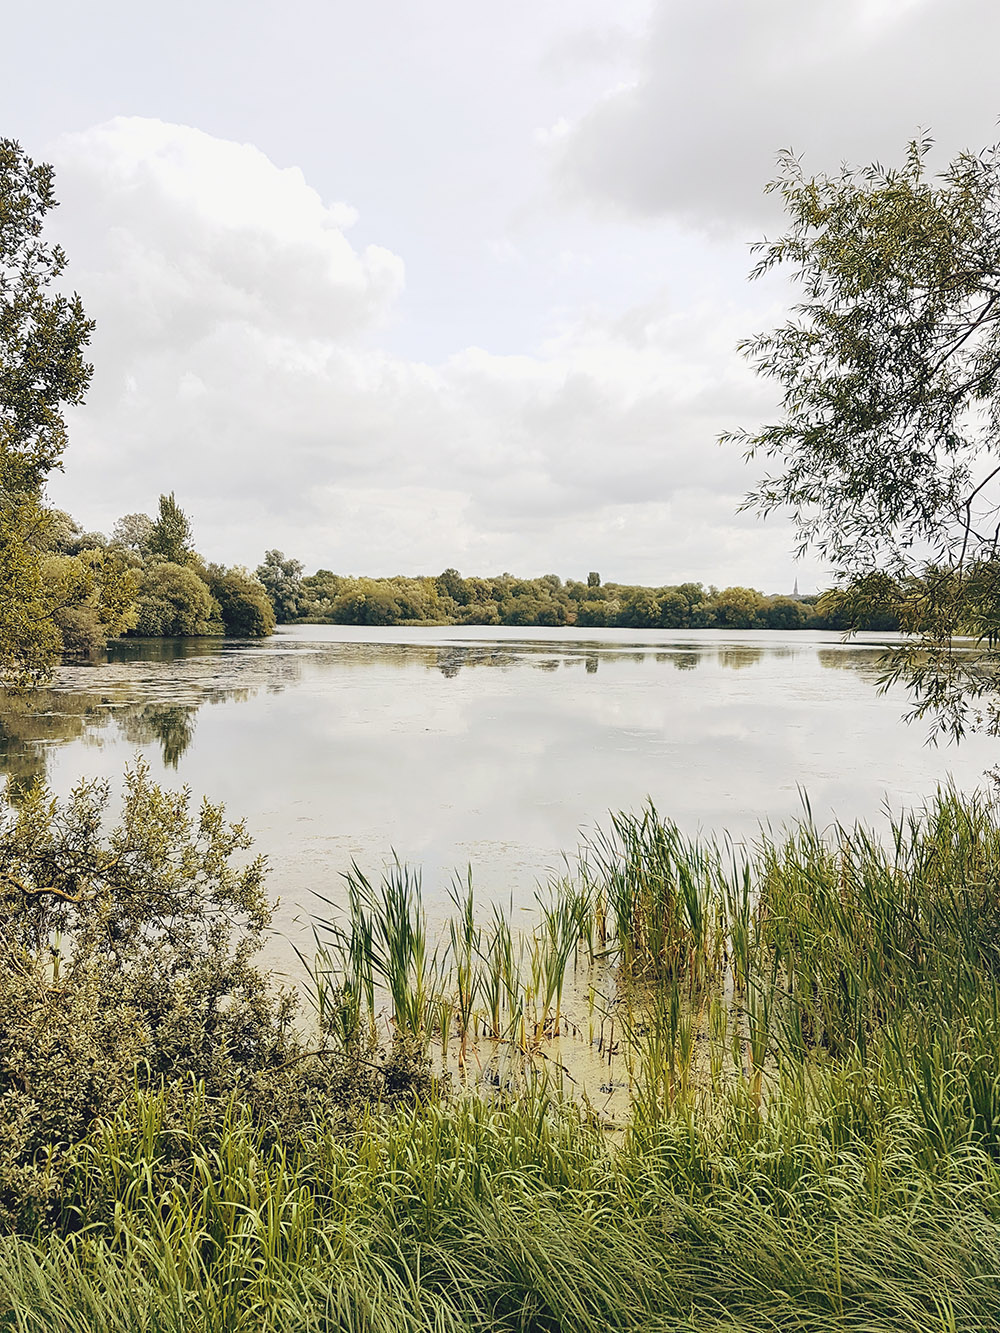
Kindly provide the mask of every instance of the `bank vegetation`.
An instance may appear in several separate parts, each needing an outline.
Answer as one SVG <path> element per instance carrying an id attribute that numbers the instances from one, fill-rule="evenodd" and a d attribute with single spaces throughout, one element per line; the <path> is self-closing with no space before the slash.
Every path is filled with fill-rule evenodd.
<path id="1" fill-rule="evenodd" d="M 263 867 L 221 809 L 158 788 L 140 766 L 128 776 L 121 821 L 107 829 L 107 787 L 83 783 L 64 804 L 39 787 L 7 812 L 0 836 L 4 955 L 0 996 L 0 1322 L 20 1330 L 641 1330 L 983 1330 L 1000 1324 L 1000 906 L 1000 821 L 990 801 L 943 791 L 924 810 L 872 828 L 817 828 L 808 817 L 747 847 L 687 838 L 650 808 L 616 817 L 539 897 L 537 925 L 518 936 L 502 911 L 480 909 L 469 879 L 453 884 L 451 922 L 429 929 L 417 872 L 398 863 L 370 878 L 356 866 L 320 923 L 307 1011 L 269 985 L 255 957 L 269 918 Z M 625 1101 L 611 1116 L 604 1088 L 573 1074 L 572 1044 L 605 1056 Z"/>

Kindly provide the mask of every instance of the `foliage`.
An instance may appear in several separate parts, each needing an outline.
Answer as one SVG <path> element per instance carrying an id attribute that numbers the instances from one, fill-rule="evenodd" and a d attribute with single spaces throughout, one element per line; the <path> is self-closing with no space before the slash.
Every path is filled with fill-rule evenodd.
<path id="1" fill-rule="evenodd" d="M 108 545 L 105 536 L 97 531 L 86 532 L 67 512 L 53 509 L 49 513 L 49 520 L 46 543 L 49 548 L 66 555 L 74 556 L 86 551 L 101 549 Z"/>
<path id="2" fill-rule="evenodd" d="M 763 626 L 766 605 L 762 596 L 752 588 L 733 587 L 722 590 L 712 601 L 715 623 L 720 627 L 743 629 L 749 629 Z"/>
<path id="3" fill-rule="evenodd" d="M 661 605 L 653 589 L 635 588 L 628 591 L 621 600 L 621 606 L 616 618 L 617 624 L 632 628 L 656 628 L 661 622 Z"/>
<path id="4" fill-rule="evenodd" d="M 219 606 L 225 631 L 228 636 L 250 638 L 265 637 L 274 632 L 275 620 L 272 604 L 263 586 L 257 578 L 241 567 L 226 568 L 218 565 L 209 565 L 206 571 L 209 589 Z"/>
<path id="5" fill-rule="evenodd" d="M 111 534 L 111 543 L 122 547 L 142 561 L 148 560 L 150 553 L 150 541 L 154 528 L 154 521 L 145 513 L 136 512 L 124 515 L 115 524 Z"/>
<path id="6" fill-rule="evenodd" d="M 16 1329 L 222 1331 L 358 1328 L 377 1330 L 590 1330 L 824 1333 L 829 1329 L 977 1333 L 1000 1323 L 1000 1086 L 994 1057 L 1000 1032 L 1000 959 L 994 886 L 1000 870 L 1000 820 L 989 802 L 944 791 L 922 811 L 894 820 L 881 837 L 865 827 L 819 831 L 806 819 L 737 853 L 731 844 L 688 840 L 651 810 L 617 816 L 571 880 L 558 882 L 521 957 L 501 911 L 489 927 L 477 924 L 470 886 L 456 885 L 447 957 L 428 955 L 417 880 L 397 864 L 378 886 L 352 872 L 349 914 L 325 960 L 326 1032 L 355 1032 L 376 977 L 383 979 L 397 1023 L 415 1032 L 441 1020 L 434 992 L 450 976 L 457 1015 L 490 1009 L 492 963 L 499 965 L 510 1020 L 558 993 L 545 968 L 578 952 L 614 956 L 622 982 L 613 1014 L 632 1053 L 630 1119 L 610 1127 L 595 1104 L 561 1100 L 550 1078 L 528 1079 L 493 1094 L 428 1087 L 414 1105 L 387 1107 L 373 1084 L 369 1104 L 347 1121 L 314 1082 L 311 1114 L 302 1114 L 303 1091 L 272 1096 L 285 1074 L 272 1067 L 239 1082 L 216 1076 L 133 1089 L 91 1123 L 89 1135 L 35 1163 L 39 1187 L 59 1190 L 43 1228 L 24 1212 L 0 1244 L 0 1321 Z M 52 1058 L 38 1086 L 69 1101 Z M 48 973 L 49 1003 L 68 989 Z M 555 1025 L 534 1027 L 525 1052 Z"/>
<path id="7" fill-rule="evenodd" d="M 137 617 L 133 632 L 147 636 L 186 636 L 219 634 L 223 632 L 220 610 L 207 585 L 193 569 L 167 561 L 155 561 L 144 570 L 140 584 Z"/>
<path id="8" fill-rule="evenodd" d="M 0 1229 L 44 1217 L 58 1196 L 65 1153 L 138 1085 L 155 1087 L 184 1075 L 214 1099 L 238 1092 L 244 1104 L 292 1135 L 313 1106 L 337 1116 L 359 1096 L 407 1095 L 420 1069 L 399 1050 L 384 1057 L 316 1060 L 292 1027 L 295 1000 L 273 988 L 254 962 L 272 915 L 264 890 L 265 860 L 247 857 L 251 842 L 243 823 L 228 823 L 223 807 L 206 802 L 193 812 L 189 790 L 169 793 L 152 782 L 147 766 L 140 760 L 126 775 L 116 824 L 109 826 L 113 799 L 107 782 L 81 781 L 62 804 L 39 782 L 0 811 Z"/>
<path id="9" fill-rule="evenodd" d="M 516 579 L 506 574 L 489 578 L 465 578 L 452 568 L 435 577 L 351 578 L 324 569 L 301 580 L 296 598 L 299 621 L 372 625 L 452 623 L 633 628 L 843 628 L 844 608 L 829 601 L 819 608 L 815 598 L 767 597 L 753 589 L 733 588 L 719 590 L 692 583 L 651 588 L 611 583 L 565 581 L 552 574 L 536 579 Z M 872 626 L 869 616 L 860 627 L 895 628 L 897 624 Z"/>
<path id="10" fill-rule="evenodd" d="M 42 569 L 53 620 L 60 633 L 63 652 L 75 655 L 88 655 L 106 646 L 108 637 L 116 637 L 134 626 L 138 617 L 136 603 L 139 581 L 129 562 L 113 549 L 85 548 L 79 555 L 51 555 L 45 558 Z"/>
<path id="11" fill-rule="evenodd" d="M 176 501 L 175 495 L 172 491 L 169 495 L 160 495 L 158 517 L 153 523 L 145 540 L 150 556 L 178 565 L 184 565 L 193 553 L 192 529 L 188 517 Z M 136 524 L 133 514 L 131 527 L 141 529 L 141 524 Z"/>
<path id="12" fill-rule="evenodd" d="M 138 578 L 129 560 L 119 548 L 106 548 L 100 533 L 84 533 L 68 514 L 42 508 L 31 496 L 23 496 L 21 504 L 22 525 L 6 552 L 0 542 L 0 564 L 5 564 L 12 593 L 8 614 L 8 675 L 22 685 L 39 683 L 48 673 L 55 652 L 86 657 L 105 646 L 108 638 L 120 635 L 135 625 Z"/>
<path id="13" fill-rule="evenodd" d="M 82 355 L 94 325 L 85 318 L 80 297 L 52 293 L 67 267 L 63 250 L 40 239 L 46 216 L 55 206 L 51 166 L 33 163 L 16 142 L 0 139 L 0 592 L 0 672 L 11 683 L 31 683 L 49 675 L 60 647 L 60 633 L 49 617 L 40 567 L 47 519 L 41 506 L 41 489 L 49 472 L 59 465 L 66 443 L 63 406 L 82 402 L 93 371 Z"/>
<path id="14" fill-rule="evenodd" d="M 0 1169 L 0 1202 L 15 1207 L 19 1185 L 31 1182 L 33 1154 L 44 1145 L 73 1141 L 126 1093 L 140 1064 L 157 1077 L 186 1067 L 222 1087 L 233 1068 L 265 1058 L 268 1044 L 280 1047 L 287 1014 L 266 998 L 263 980 L 249 963 L 269 919 L 260 858 L 240 867 L 233 862 L 250 844 L 243 826 L 226 824 L 222 809 L 205 803 L 197 816 L 191 814 L 189 793 L 167 794 L 154 785 L 142 763 L 126 774 L 120 823 L 104 832 L 111 791 L 105 782 L 80 782 L 62 808 L 41 784 L 32 788 L 3 813 L 0 829 L 0 949 L 4 982 L 0 991 L 0 1101 L 5 1132 Z"/>
<path id="15" fill-rule="evenodd" d="M 93 372 L 82 354 L 94 325 L 85 318 L 80 297 L 52 294 L 67 265 L 62 248 L 40 240 L 46 216 L 55 206 L 52 166 L 34 163 L 12 139 L 0 141 L 0 488 L 5 496 L 24 492 L 37 493 L 49 472 L 57 466 L 67 443 L 62 406 L 81 403 Z"/>
<path id="16" fill-rule="evenodd" d="M 42 572 L 42 551 L 48 517 L 31 491 L 0 491 L 0 672 L 7 683 L 19 686 L 39 683 L 49 676 L 61 647 L 60 633 L 51 615 Z"/>
<path id="17" fill-rule="evenodd" d="M 996 641 L 991 631 L 1000 601 L 982 601 L 1000 553 L 997 509 L 1000 349 L 1000 146 L 958 156 L 935 181 L 928 178 L 926 164 L 931 142 L 912 143 L 902 169 L 874 166 L 807 178 L 796 160 L 785 153 L 778 178 L 767 188 L 781 195 L 791 226 L 782 237 L 756 246 L 760 257 L 752 277 L 789 265 L 804 297 L 790 323 L 741 345 L 757 371 L 781 386 L 784 416 L 774 425 L 725 437 L 781 465 L 746 500 L 763 513 L 791 507 L 802 551 L 811 546 L 830 562 L 850 597 L 840 605 L 868 614 L 864 593 L 880 575 L 915 594 L 923 609 L 908 619 L 921 641 L 887 656 L 885 681 L 902 680 L 916 691 L 915 715 L 933 712 L 940 727 L 958 738 L 969 725 L 1000 733 Z M 968 627 L 978 644 L 972 657 L 953 640 Z"/>
<path id="18" fill-rule="evenodd" d="M 459 607 L 467 604 L 470 599 L 470 591 L 465 580 L 455 568 L 447 568 L 435 581 L 438 591 L 443 595 L 451 598 Z"/>
<path id="19" fill-rule="evenodd" d="M 277 623 L 287 623 L 300 614 L 301 578 L 303 571 L 301 563 L 293 559 L 286 559 L 281 551 L 272 548 L 266 552 L 262 563 L 255 572 L 271 600 Z"/>
<path id="20" fill-rule="evenodd" d="M 778 630 L 793 630 L 803 628 L 809 615 L 809 611 L 801 602 L 790 597 L 773 597 L 762 610 L 764 628 Z"/>

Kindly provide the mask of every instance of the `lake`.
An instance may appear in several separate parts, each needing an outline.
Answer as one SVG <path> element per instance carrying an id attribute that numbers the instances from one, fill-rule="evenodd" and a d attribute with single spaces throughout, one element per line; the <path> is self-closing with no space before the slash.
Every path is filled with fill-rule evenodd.
<path id="1" fill-rule="evenodd" d="M 748 838 L 764 820 L 776 824 L 801 811 L 804 791 L 818 821 L 876 819 L 886 799 L 895 807 L 920 802 L 948 773 L 967 790 L 997 761 L 998 742 L 974 736 L 957 748 L 926 746 L 927 726 L 901 722 L 906 696 L 876 690 L 878 635 L 847 642 L 829 633 L 580 630 L 461 627 L 386 630 L 297 625 L 259 643 L 212 640 L 128 641 L 113 644 L 104 664 L 61 667 L 51 689 L 4 701 L 0 717 L 0 767 L 20 781 L 45 773 L 55 792 L 64 794 L 80 776 L 104 776 L 117 783 L 126 762 L 141 752 L 157 779 L 224 802 L 231 817 L 243 817 L 272 864 L 271 891 L 282 899 L 277 925 L 288 933 L 319 894 L 339 898 L 341 873 L 355 860 L 370 873 L 393 854 L 421 866 L 432 915 L 454 870 L 472 864 L 479 899 L 511 899 L 515 910 L 530 910 L 535 886 L 613 808 L 636 808 L 648 797 L 687 831 L 724 830 Z"/>

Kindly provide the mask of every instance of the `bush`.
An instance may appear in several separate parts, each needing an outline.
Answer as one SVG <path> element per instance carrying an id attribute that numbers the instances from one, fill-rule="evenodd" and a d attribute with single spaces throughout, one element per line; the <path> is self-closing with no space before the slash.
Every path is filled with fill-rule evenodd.
<path id="1" fill-rule="evenodd" d="M 609 605 L 606 601 L 590 600 L 579 604 L 577 615 L 577 624 L 582 627 L 606 627 L 609 623 Z"/>
<path id="2" fill-rule="evenodd" d="M 212 565 L 207 569 L 209 590 L 219 606 L 225 633 L 230 636 L 243 638 L 266 637 L 275 631 L 275 615 L 271 601 L 260 580 L 241 567 L 228 568 Z"/>
<path id="3" fill-rule="evenodd" d="M 133 632 L 137 635 L 153 637 L 193 636 L 222 634 L 223 628 L 220 608 L 203 579 L 190 568 L 167 561 L 157 561 L 148 567 L 143 574 L 138 603 L 138 618 Z"/>
<path id="4" fill-rule="evenodd" d="M 274 1134 L 294 1136 L 318 1109 L 335 1119 L 366 1100 L 407 1098 L 428 1085 L 421 1053 L 397 1048 L 381 1053 L 358 1046 L 349 1051 L 309 1047 L 293 1027 L 296 999 L 273 989 L 254 961 L 271 918 L 263 858 L 246 859 L 252 843 L 243 824 L 226 821 L 224 808 L 207 802 L 192 812 L 189 792 L 161 790 L 142 761 L 126 772 L 120 820 L 107 831 L 111 795 L 107 782 L 81 781 L 61 806 L 41 781 L 12 793 L 0 815 L 0 1230 L 35 1226 L 57 1204 L 66 1153 L 138 1087 L 160 1088 L 179 1078 L 195 1081 L 212 1100 L 238 1096 L 248 1112 Z"/>

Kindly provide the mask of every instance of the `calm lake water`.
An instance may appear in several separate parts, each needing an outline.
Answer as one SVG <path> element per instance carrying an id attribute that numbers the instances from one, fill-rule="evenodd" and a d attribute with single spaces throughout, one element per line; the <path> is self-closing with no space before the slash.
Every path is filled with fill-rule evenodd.
<path id="1" fill-rule="evenodd" d="M 894 806 L 917 803 L 950 773 L 963 788 L 973 788 L 1000 753 L 997 742 L 974 737 L 958 748 L 925 746 L 926 726 L 902 723 L 904 696 L 876 692 L 878 637 L 844 644 L 836 634 L 462 628 L 383 630 L 309 626 L 284 629 L 267 642 L 136 641 L 113 645 L 106 664 L 62 668 L 51 689 L 4 703 L 0 718 L 0 768 L 20 779 L 44 773 L 58 794 L 86 775 L 119 781 L 124 764 L 141 752 L 158 779 L 225 802 L 231 817 L 244 817 L 272 864 L 271 889 L 282 898 L 278 925 L 291 932 L 295 917 L 317 906 L 313 892 L 340 897 L 340 875 L 353 860 L 375 873 L 392 853 L 422 866 L 429 905 L 440 904 L 453 870 L 471 863 L 480 899 L 512 897 L 515 910 L 531 908 L 535 884 L 612 808 L 637 808 L 647 797 L 687 830 L 728 830 L 739 838 L 798 813 L 804 790 L 819 821 L 875 819 L 886 799 Z"/>

